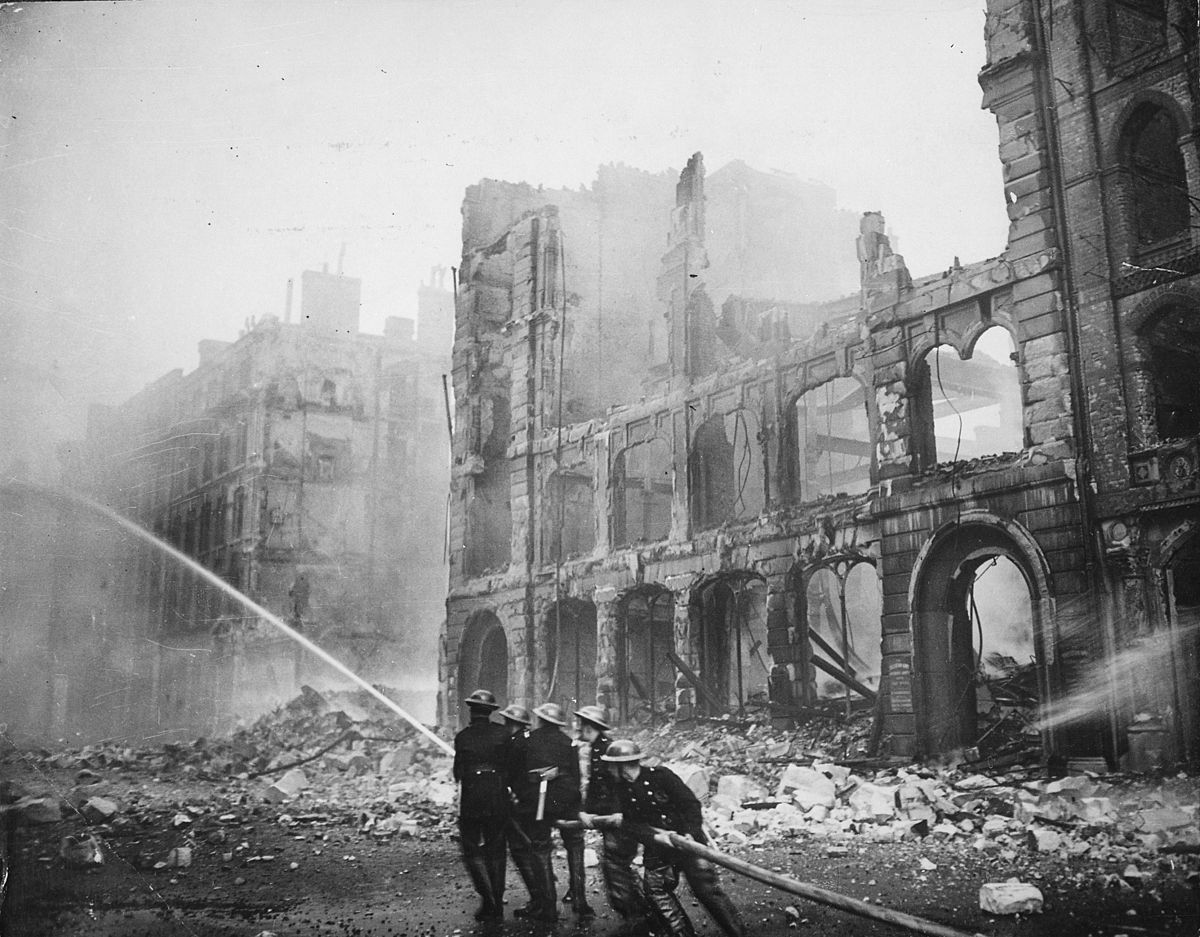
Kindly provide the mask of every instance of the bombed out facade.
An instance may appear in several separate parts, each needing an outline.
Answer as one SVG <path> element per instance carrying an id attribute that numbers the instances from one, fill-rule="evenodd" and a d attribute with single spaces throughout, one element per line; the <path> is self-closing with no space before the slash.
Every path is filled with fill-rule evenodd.
<path id="1" fill-rule="evenodd" d="M 1001 256 L 914 277 L 889 241 L 882 213 L 864 212 L 849 233 L 840 213 L 793 182 L 735 164 L 707 175 L 699 153 L 674 180 L 607 166 L 588 192 L 549 192 L 485 180 L 466 194 L 453 369 L 455 428 L 450 527 L 451 578 L 442 648 L 442 722 L 460 719 L 457 701 L 478 685 L 526 705 L 549 698 L 571 707 L 600 700 L 623 722 L 758 712 L 793 719 L 830 700 L 874 710 L 876 754 L 909 758 L 1036 748 L 1043 760 L 1148 767 L 1200 759 L 1200 89 L 1194 1 L 988 2 L 982 104 L 996 116 L 1010 234 Z M 855 264 L 858 292 L 829 302 L 842 285 L 838 264 Z"/>
<path id="2" fill-rule="evenodd" d="M 189 557 L 376 682 L 399 688 L 404 700 L 415 699 L 421 673 L 433 672 L 446 573 L 441 537 L 444 503 L 427 493 L 446 490 L 449 443 L 441 378 L 447 371 L 453 307 L 446 269 L 436 268 L 418 293 L 419 333 L 411 319 L 389 318 L 382 336 L 359 331 L 360 280 L 311 270 L 302 275 L 297 315 L 293 316 L 291 282 L 284 315 L 250 320 L 234 342 L 202 341 L 196 369 L 168 373 L 119 406 L 92 408 L 87 438 L 65 452 L 65 476 L 76 486 Z M 75 732 L 82 738 L 212 734 L 294 696 L 300 684 L 326 685 L 334 674 L 269 624 L 189 569 L 78 504 L 52 505 L 17 491 L 5 491 L 4 506 L 29 522 L 7 528 L 4 556 L 19 558 L 22 544 L 50 540 L 50 563 L 8 570 L 3 620 L 9 624 L 0 670 L 10 727 L 37 736 Z"/>

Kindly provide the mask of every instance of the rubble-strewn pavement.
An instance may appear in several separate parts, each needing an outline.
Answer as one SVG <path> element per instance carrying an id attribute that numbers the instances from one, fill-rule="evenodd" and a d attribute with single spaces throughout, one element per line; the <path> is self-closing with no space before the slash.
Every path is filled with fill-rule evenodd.
<path id="1" fill-rule="evenodd" d="M 449 935 L 481 927 L 470 917 L 477 903 L 458 864 L 450 758 L 363 693 L 305 694 L 231 738 L 137 749 L 102 744 L 61 753 L 8 749 L 3 755 L 4 843 L 8 864 L 4 935 L 48 935 Z M 715 847 L 750 862 L 856 898 L 975 933 L 1002 935 L 1189 935 L 1200 934 L 1200 795 L 1196 778 L 1072 775 L 1051 779 L 1031 765 L 997 773 L 880 765 L 860 757 L 868 726 L 866 718 L 817 720 L 788 733 L 748 720 L 672 725 L 638 732 L 638 741 L 703 795 Z M 902 929 L 833 910 L 726 872 L 722 875 L 754 934 L 900 934 Z M 594 865 L 588 882 L 599 917 L 585 931 L 615 935 L 619 923 L 607 908 Z M 527 899 L 515 871 L 509 870 L 508 907 L 520 907 Z M 702 934 L 715 929 L 689 895 L 687 905 Z M 566 905 L 559 932 L 578 929 Z M 510 916 L 500 931 L 531 931 Z M 565 891 L 565 864 L 560 858 L 560 891 Z"/>

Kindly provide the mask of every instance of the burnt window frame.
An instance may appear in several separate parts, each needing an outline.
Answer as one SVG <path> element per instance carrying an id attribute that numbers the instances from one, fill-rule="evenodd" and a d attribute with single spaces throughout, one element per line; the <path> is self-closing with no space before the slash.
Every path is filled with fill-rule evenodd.
<path id="1" fill-rule="evenodd" d="M 1125 253 L 1130 260 L 1143 260 L 1190 243 L 1193 221 L 1193 201 L 1186 157 L 1181 140 L 1186 137 L 1186 122 L 1181 121 L 1176 102 L 1165 96 L 1157 94 L 1151 97 L 1143 97 L 1132 104 L 1118 125 L 1114 162 L 1119 181 L 1120 224 L 1126 246 Z M 1135 150 L 1155 122 L 1161 120 L 1166 122 L 1171 135 L 1172 173 L 1163 175 L 1163 187 L 1180 189 L 1171 209 L 1180 213 L 1179 223 L 1165 233 L 1153 238 L 1143 237 L 1140 208 L 1145 202 L 1139 195 Z"/>
<path id="2" fill-rule="evenodd" d="M 858 497 L 867 492 L 878 481 L 878 453 L 877 444 L 879 419 L 871 384 L 855 373 L 832 375 L 827 379 L 808 386 L 790 396 L 786 404 L 784 442 L 792 483 L 792 500 L 797 503 L 810 503 L 826 497 Z M 861 492 L 833 492 L 810 497 L 805 481 L 805 475 L 801 459 L 799 430 L 797 421 L 800 402 L 806 397 L 839 381 L 854 381 L 863 393 L 863 408 L 866 418 L 867 442 L 870 448 L 867 487 Z"/>

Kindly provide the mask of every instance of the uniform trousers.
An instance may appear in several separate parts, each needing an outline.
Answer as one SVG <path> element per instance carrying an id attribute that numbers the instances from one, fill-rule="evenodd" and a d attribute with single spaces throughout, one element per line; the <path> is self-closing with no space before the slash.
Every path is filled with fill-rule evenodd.
<path id="1" fill-rule="evenodd" d="M 744 927 L 737 909 L 721 887 L 716 867 L 706 859 L 686 852 L 654 845 L 647 845 L 643 858 L 644 873 L 643 880 L 644 893 L 656 920 L 665 930 L 668 937 L 695 937 L 694 929 L 675 893 L 680 874 L 685 877 L 694 895 L 728 937 L 744 937 Z"/>

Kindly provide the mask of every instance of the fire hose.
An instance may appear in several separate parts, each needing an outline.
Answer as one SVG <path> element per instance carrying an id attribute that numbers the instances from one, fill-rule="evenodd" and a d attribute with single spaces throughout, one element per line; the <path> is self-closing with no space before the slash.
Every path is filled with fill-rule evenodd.
<path id="1" fill-rule="evenodd" d="M 675 832 L 635 823 L 617 823 L 607 817 L 597 817 L 594 825 L 599 829 L 617 827 L 645 843 L 651 842 L 695 855 L 749 878 L 791 894 L 864 917 L 878 920 L 933 937 L 973 937 L 965 932 L 912 915 L 865 902 L 764 868 L 728 855 Z M 581 829 L 584 825 L 579 821 L 558 821 L 558 827 L 566 829 Z"/>

